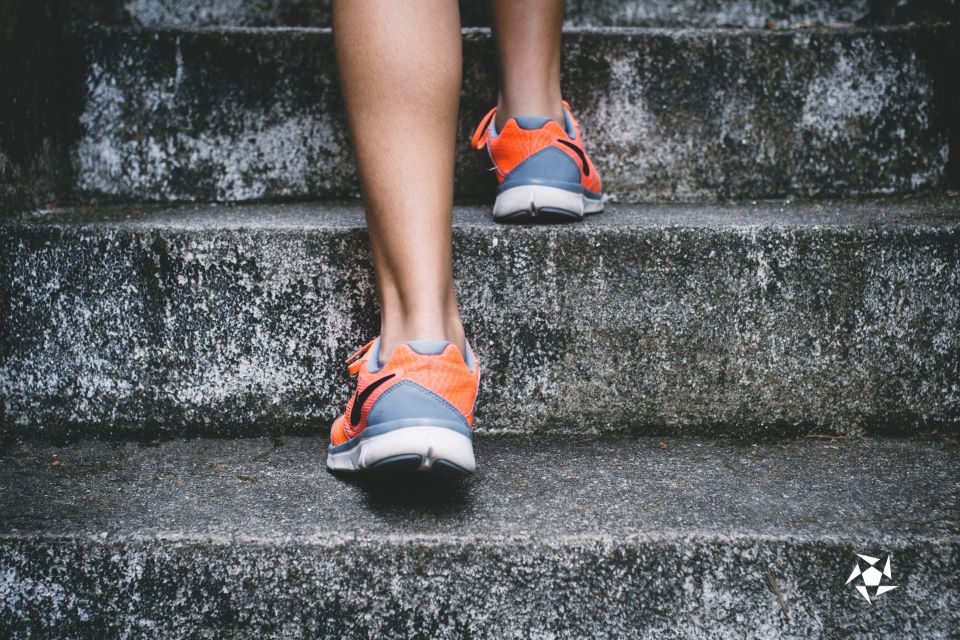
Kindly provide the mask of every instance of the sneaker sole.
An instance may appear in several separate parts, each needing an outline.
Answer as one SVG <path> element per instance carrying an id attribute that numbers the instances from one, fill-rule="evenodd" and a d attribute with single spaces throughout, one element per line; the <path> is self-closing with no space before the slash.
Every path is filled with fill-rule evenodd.
<path id="1" fill-rule="evenodd" d="M 507 189 L 498 195 L 494 204 L 493 213 L 494 220 L 499 222 L 544 223 L 568 222 L 582 220 L 586 215 L 602 212 L 604 207 L 603 198 L 590 197 L 585 194 L 556 187 L 540 185 L 525 185 Z"/>
<path id="2" fill-rule="evenodd" d="M 356 445 L 345 451 L 335 452 L 328 449 L 327 466 L 331 471 L 354 472 L 366 471 L 385 473 L 434 473 L 444 475 L 469 475 L 475 471 L 476 465 L 471 438 L 449 428 L 426 425 L 411 425 L 369 437 L 360 434 Z"/>

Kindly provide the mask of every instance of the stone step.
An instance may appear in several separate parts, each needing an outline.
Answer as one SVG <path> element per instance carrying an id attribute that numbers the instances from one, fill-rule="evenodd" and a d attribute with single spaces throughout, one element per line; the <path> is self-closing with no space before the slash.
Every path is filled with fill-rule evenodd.
<path id="1" fill-rule="evenodd" d="M 792 441 L 756 446 L 728 441 L 480 438 L 477 444 L 479 475 L 463 483 L 441 484 L 414 479 L 342 480 L 324 472 L 323 442 L 315 438 L 174 441 L 152 446 L 96 442 L 61 446 L 18 445 L 0 455 L 0 615 L 8 638 L 201 637 L 262 638 L 788 638 L 950 638 L 960 626 L 960 509 L 960 453 L 955 442 L 900 440 Z M 891 562 L 889 583 L 897 587 L 867 604 L 848 580 L 858 553 Z"/>
<path id="2" fill-rule="evenodd" d="M 950 31 L 944 26 L 921 26 L 779 31 L 619 29 L 576 29 L 565 35 L 563 91 L 583 123 L 589 150 L 600 169 L 607 192 L 618 201 L 688 201 L 795 196 L 856 196 L 939 188 L 947 181 L 950 127 L 955 115 Z M 75 189 L 82 198 L 160 201 L 235 201 L 356 197 L 358 186 L 336 77 L 331 33 L 322 29 L 249 29 L 149 30 L 104 27 L 81 31 L 70 77 L 77 80 L 72 151 Z M 495 100 L 493 52 L 488 31 L 470 28 L 464 33 L 465 65 L 456 175 L 457 193 L 461 201 L 489 197 L 495 185 L 486 157 L 468 148 L 469 133 Z"/>
<path id="3" fill-rule="evenodd" d="M 736 26 L 763 27 L 771 23 L 782 26 L 813 24 L 900 22 L 948 17 L 957 11 L 956 0 L 618 0 L 567 0 L 566 5 L 566 22 L 572 26 Z M 106 23 L 171 28 L 210 26 L 271 26 L 330 27 L 330 0 L 165 0 L 71 0 L 67 5 L 67 15 L 74 22 L 102 21 Z M 473 0 L 460 0 L 462 22 L 469 26 L 488 25 L 487 2 Z"/>
<path id="4" fill-rule="evenodd" d="M 582 224 L 548 227 L 495 226 L 486 208 L 456 208 L 454 232 L 458 293 L 467 328 L 484 368 L 477 427 L 484 432 L 725 433 L 775 436 L 816 432 L 904 434 L 958 428 L 960 414 L 960 198 L 803 204 L 615 206 Z M 0 224 L 0 393 L 4 432 L 17 436 L 75 434 L 147 437 L 161 433 L 214 435 L 324 432 L 353 390 L 342 360 L 379 330 L 367 236 L 358 204 L 132 207 L 42 213 Z"/>

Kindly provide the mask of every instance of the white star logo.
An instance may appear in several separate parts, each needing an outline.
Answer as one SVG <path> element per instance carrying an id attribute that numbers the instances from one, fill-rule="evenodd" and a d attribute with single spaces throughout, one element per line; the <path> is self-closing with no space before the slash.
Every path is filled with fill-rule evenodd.
<path id="1" fill-rule="evenodd" d="M 849 584 L 857 578 L 861 579 L 862 584 L 856 584 L 855 588 L 870 605 L 872 602 L 870 589 L 873 589 L 872 597 L 875 598 L 880 595 L 897 588 L 897 585 L 881 584 L 885 579 L 892 580 L 890 555 L 888 555 L 882 572 L 875 566 L 881 560 L 867 555 L 857 554 L 858 558 L 851 574 L 845 584 Z M 866 563 L 866 568 L 861 568 L 861 560 Z"/>

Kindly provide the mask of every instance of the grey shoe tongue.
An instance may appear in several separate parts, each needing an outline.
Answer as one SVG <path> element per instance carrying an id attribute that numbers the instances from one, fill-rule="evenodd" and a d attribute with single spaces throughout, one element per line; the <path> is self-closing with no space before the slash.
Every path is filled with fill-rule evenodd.
<path id="1" fill-rule="evenodd" d="M 526 115 L 522 115 L 520 116 L 515 116 L 514 119 L 520 128 L 526 130 L 536 130 L 540 129 L 553 119 L 552 118 L 546 117 Z"/>
<path id="2" fill-rule="evenodd" d="M 406 342 L 406 343 L 412 350 L 421 355 L 441 355 L 446 347 L 451 342 L 444 340 L 415 340 Z"/>

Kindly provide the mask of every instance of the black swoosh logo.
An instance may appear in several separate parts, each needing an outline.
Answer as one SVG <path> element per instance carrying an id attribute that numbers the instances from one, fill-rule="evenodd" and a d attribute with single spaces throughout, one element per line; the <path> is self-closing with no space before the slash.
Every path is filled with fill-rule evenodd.
<path id="1" fill-rule="evenodd" d="M 395 376 L 395 374 L 390 374 L 376 380 L 363 389 L 363 391 L 358 393 L 354 401 L 349 418 L 349 423 L 353 426 L 357 426 L 361 419 L 361 414 L 362 406 L 372 393 L 375 390 L 384 383 Z"/>
<path id="2" fill-rule="evenodd" d="M 590 168 L 584 152 L 581 148 L 574 144 L 562 139 L 557 139 L 557 141 L 575 151 L 580 158 L 585 177 L 590 175 Z"/>

